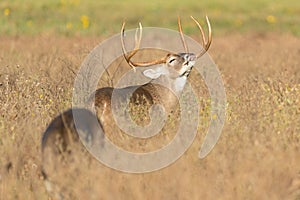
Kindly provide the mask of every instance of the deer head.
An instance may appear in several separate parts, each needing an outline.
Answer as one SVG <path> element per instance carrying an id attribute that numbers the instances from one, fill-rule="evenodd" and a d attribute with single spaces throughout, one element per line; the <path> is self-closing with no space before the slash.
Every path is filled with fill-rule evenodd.
<path id="1" fill-rule="evenodd" d="M 121 40 L 123 55 L 128 64 L 134 69 L 137 67 L 144 67 L 155 66 L 151 69 L 147 69 L 143 72 L 144 76 L 145 76 L 153 80 L 157 79 L 161 76 L 165 76 L 169 78 L 174 80 L 174 86 L 177 92 L 182 90 L 189 75 L 197 59 L 204 55 L 209 48 L 211 44 L 212 40 L 212 36 L 211 27 L 208 17 L 206 15 L 206 20 L 208 27 L 208 36 L 207 41 L 202 27 L 196 19 L 191 16 L 192 20 L 195 22 L 199 29 L 201 34 L 202 44 L 203 48 L 200 52 L 196 54 L 188 52 L 188 48 L 184 39 L 180 19 L 178 16 L 178 27 L 181 38 L 185 51 L 184 53 L 179 53 L 175 54 L 173 53 L 169 53 L 165 56 L 161 58 L 152 61 L 146 62 L 136 62 L 132 61 L 133 56 L 138 52 L 142 36 L 142 26 L 139 22 L 139 27 L 136 32 L 135 37 L 135 46 L 133 50 L 129 53 L 126 52 L 124 41 L 124 36 L 125 22 L 123 23 L 121 31 Z"/>

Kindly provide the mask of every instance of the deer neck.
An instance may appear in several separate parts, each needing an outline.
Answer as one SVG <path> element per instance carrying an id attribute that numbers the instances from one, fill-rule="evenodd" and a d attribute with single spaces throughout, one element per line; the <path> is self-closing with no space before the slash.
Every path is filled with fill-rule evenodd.
<path id="1" fill-rule="evenodd" d="M 180 77 L 179 77 L 174 80 L 172 86 L 173 84 L 172 88 L 175 93 L 177 97 L 180 97 L 181 94 L 187 81 L 187 77 L 186 76 L 182 76 Z"/>
<path id="2" fill-rule="evenodd" d="M 151 83 L 157 83 L 164 86 L 168 88 L 178 97 L 180 97 L 181 94 L 187 81 L 187 75 L 179 76 L 175 73 L 175 75 L 174 76 L 174 71 L 170 70 L 167 66 L 163 65 L 160 66 L 159 65 L 156 69 L 152 70 L 154 73 L 153 78 L 157 78 L 156 79 L 152 79 Z M 155 72 L 157 72 L 157 77 L 155 77 Z"/>
<path id="3" fill-rule="evenodd" d="M 163 105 L 167 111 L 173 111 L 176 106 L 177 105 L 182 92 L 187 81 L 187 77 L 185 76 L 181 76 L 183 77 L 171 78 L 162 78 L 164 79 L 160 81 L 154 80 L 156 81 L 151 81 L 146 87 L 152 91 L 152 98 L 153 96 L 156 103 L 163 104 Z"/>
<path id="4" fill-rule="evenodd" d="M 161 84 L 161 85 L 166 87 L 179 98 L 180 97 L 185 85 L 187 81 L 187 77 L 186 76 L 182 76 L 174 78 L 169 76 L 165 76 L 167 77 L 161 77 L 160 81 L 157 82 Z"/>

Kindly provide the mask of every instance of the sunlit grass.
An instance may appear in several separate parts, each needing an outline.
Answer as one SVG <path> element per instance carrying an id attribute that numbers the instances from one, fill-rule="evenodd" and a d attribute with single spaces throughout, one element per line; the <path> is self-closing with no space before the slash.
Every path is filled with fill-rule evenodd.
<path id="1" fill-rule="evenodd" d="M 210 122 L 210 118 L 214 119 L 218 116 L 210 116 L 211 103 L 207 89 L 200 75 L 193 72 L 190 77 L 191 84 L 199 97 L 198 101 L 200 118 L 197 135 L 192 145 L 182 158 L 167 168 L 156 172 L 138 175 L 122 173 L 106 168 L 95 161 L 98 171 L 86 170 L 74 172 L 77 181 L 66 174 L 62 180 L 72 184 L 85 187 L 95 186 L 95 193 L 102 187 L 101 195 L 113 194 L 119 197 L 134 195 L 139 192 L 146 198 L 166 194 L 165 199 L 172 199 L 172 193 L 187 195 L 182 198 L 195 199 L 200 196 L 204 198 L 208 191 L 213 197 L 208 199 L 216 199 L 225 195 L 229 197 L 220 199 L 246 199 L 253 196 L 257 199 L 269 199 L 270 193 L 275 198 L 282 197 L 291 188 L 290 195 L 300 190 L 297 177 L 299 166 L 300 120 L 300 89 L 298 69 L 298 54 L 299 39 L 292 36 L 286 37 L 270 35 L 266 36 L 255 35 L 239 37 L 235 36 L 214 38 L 215 46 L 211 54 L 221 70 L 228 100 L 225 126 L 219 141 L 207 158 L 200 160 L 197 156 Z M 88 42 L 88 49 L 94 48 L 94 41 L 88 37 L 78 42 L 78 38 L 55 37 L 55 39 L 38 36 L 29 41 L 12 38 L 0 43 L 0 57 L 4 67 L 0 68 L 0 149 L 2 156 L 0 160 L 0 182 L 3 187 L 0 199 L 34 199 L 48 199 L 40 172 L 41 162 L 41 137 L 47 126 L 56 115 L 71 107 L 74 74 L 68 69 L 68 65 L 76 71 L 86 54 L 83 49 Z M 139 152 L 146 152 L 158 149 L 168 143 L 176 133 L 179 122 L 175 115 L 169 118 L 166 132 L 158 134 L 156 139 L 149 142 L 112 135 L 112 140 L 122 148 Z M 149 116 L 140 110 L 133 109 L 129 111 L 135 116 L 134 121 L 143 125 L 149 124 Z M 85 157 L 77 156 L 75 160 L 90 167 Z M 87 194 L 74 189 L 74 193 L 86 197 L 93 193 L 86 189 Z M 148 187 L 142 187 L 141 181 L 157 189 L 149 192 Z M 219 190 L 215 192 L 216 176 L 220 176 Z M 179 180 L 185 180 L 184 185 L 179 181 L 169 182 L 176 174 Z M 279 47 L 274 50 L 274 39 Z M 194 188 L 190 193 L 183 193 L 190 188 Z M 257 45 L 260 41 L 264 41 L 264 45 Z M 252 56 L 256 61 L 248 62 Z M 260 198 L 266 194 L 269 198 Z M 224 52 L 224 47 L 231 47 Z M 289 183 L 296 182 L 293 187 Z M 112 194 L 111 190 L 119 191 Z M 72 162 L 71 170 L 75 167 Z M 136 188 L 134 193 L 131 188 Z M 199 184 L 203 190 L 199 190 Z M 170 134 L 165 134 L 171 130 Z"/>

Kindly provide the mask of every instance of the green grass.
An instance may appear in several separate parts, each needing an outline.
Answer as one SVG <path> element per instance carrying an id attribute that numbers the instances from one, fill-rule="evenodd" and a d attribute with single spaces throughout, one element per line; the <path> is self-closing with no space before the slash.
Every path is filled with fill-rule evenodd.
<path id="1" fill-rule="evenodd" d="M 0 2 L 0 35 L 34 35 L 42 33 L 46 33 L 62 35 L 108 35 L 116 33 L 120 30 L 121 23 L 126 19 L 128 23 L 128 28 L 134 28 L 140 20 L 146 26 L 164 27 L 176 29 L 177 23 L 177 14 L 183 18 L 184 31 L 188 33 L 194 31 L 194 24 L 187 17 L 192 15 L 199 19 L 202 23 L 205 15 L 210 17 L 215 33 L 220 34 L 225 34 L 233 32 L 246 32 L 250 31 L 267 32 L 288 32 L 296 35 L 300 35 L 300 2 L 296 0 L 283 1 L 277 0 L 255 0 L 251 1 L 227 0 L 228 1 L 220 0 L 205 1 L 193 0 L 181 1 L 177 0 L 173 1 L 162 1 L 154 0 L 150 2 L 129 0 L 125 1 L 109 0 L 92 0 L 88 1 L 78 0 L 33 0 L 25 2 L 21 0 L 5 0 Z"/>

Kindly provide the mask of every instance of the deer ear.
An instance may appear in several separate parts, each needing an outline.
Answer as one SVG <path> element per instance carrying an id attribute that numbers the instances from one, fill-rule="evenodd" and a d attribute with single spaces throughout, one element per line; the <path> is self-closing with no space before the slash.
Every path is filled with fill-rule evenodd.
<path id="1" fill-rule="evenodd" d="M 160 77 L 161 75 L 165 74 L 165 71 L 161 68 L 156 68 L 158 69 L 153 70 L 155 69 L 148 69 L 144 71 L 143 72 L 144 76 L 145 76 L 152 79 L 156 79 Z"/>

